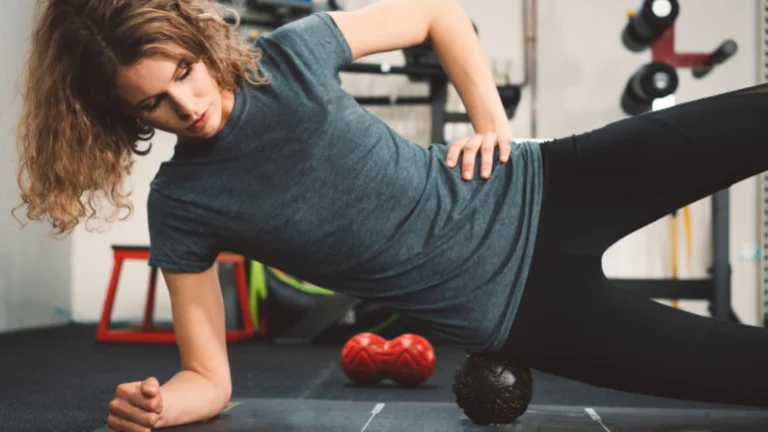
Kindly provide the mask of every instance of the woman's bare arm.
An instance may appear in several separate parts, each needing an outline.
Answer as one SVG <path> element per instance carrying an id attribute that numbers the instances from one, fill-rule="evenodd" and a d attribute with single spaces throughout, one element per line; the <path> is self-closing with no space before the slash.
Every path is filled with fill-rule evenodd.
<path id="1" fill-rule="evenodd" d="M 511 138 L 509 122 L 498 92 L 489 63 L 483 51 L 470 19 L 457 0 L 383 0 L 353 11 L 330 13 L 345 37 L 355 59 L 376 53 L 403 49 L 423 42 L 429 39 L 442 66 L 463 102 L 476 133 L 494 133 Z"/>
<path id="2" fill-rule="evenodd" d="M 174 329 L 181 358 L 181 370 L 161 387 L 163 407 L 158 426 L 167 427 L 191 423 L 209 419 L 220 413 L 231 397 L 232 387 L 225 335 L 226 330 L 223 299 L 215 266 L 201 273 L 178 273 L 165 270 L 163 274 L 170 293 Z"/>

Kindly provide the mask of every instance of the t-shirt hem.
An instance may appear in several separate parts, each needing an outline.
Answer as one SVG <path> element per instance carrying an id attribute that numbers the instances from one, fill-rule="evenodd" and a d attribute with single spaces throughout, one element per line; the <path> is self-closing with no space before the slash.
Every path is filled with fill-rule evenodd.
<path id="1" fill-rule="evenodd" d="M 148 263 L 149 267 L 155 267 L 178 272 L 189 273 L 199 273 L 207 270 L 215 263 L 198 263 L 178 261 L 169 261 L 154 259 L 150 259 Z"/>
<path id="2" fill-rule="evenodd" d="M 342 33 L 332 16 L 325 12 L 320 12 L 316 15 L 331 29 L 332 33 L 339 43 L 344 52 L 345 56 L 344 61 L 344 65 L 348 64 L 352 62 L 353 58 L 352 52 L 348 42 Z"/>

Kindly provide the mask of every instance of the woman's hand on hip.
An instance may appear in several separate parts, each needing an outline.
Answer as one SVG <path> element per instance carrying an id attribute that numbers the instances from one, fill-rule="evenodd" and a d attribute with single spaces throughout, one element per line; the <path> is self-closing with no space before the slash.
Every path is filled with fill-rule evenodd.
<path id="1" fill-rule="evenodd" d="M 446 162 L 449 167 L 454 168 L 457 164 L 460 156 L 462 156 L 461 170 L 464 181 L 473 179 L 476 163 L 477 155 L 480 151 L 481 162 L 480 167 L 480 177 L 483 179 L 488 179 L 492 173 L 493 165 L 493 160 L 496 147 L 499 147 L 499 161 L 504 164 L 508 161 L 511 151 L 511 135 L 493 132 L 476 135 L 462 139 L 451 144 L 446 158 Z"/>

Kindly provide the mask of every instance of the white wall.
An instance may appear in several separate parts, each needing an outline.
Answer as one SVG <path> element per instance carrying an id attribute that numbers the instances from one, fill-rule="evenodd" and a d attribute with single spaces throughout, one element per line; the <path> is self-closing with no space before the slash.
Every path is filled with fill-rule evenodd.
<path id="1" fill-rule="evenodd" d="M 0 298 L 0 332 L 56 324 L 66 321 L 56 310 L 68 310 L 71 297 L 69 276 L 72 266 L 71 253 L 71 240 L 53 240 L 48 237 L 49 229 L 39 224 L 32 224 L 23 229 L 9 212 L 20 202 L 16 179 L 16 151 L 15 128 L 18 121 L 20 73 L 28 51 L 27 44 L 33 18 L 34 2 L 27 0 L 3 0 L 3 12 L 0 16 L 0 96 Z"/>
<path id="2" fill-rule="evenodd" d="M 72 289 L 71 315 L 75 320 L 85 322 L 98 321 L 101 315 L 113 265 L 112 245 L 130 245 L 147 246 L 149 242 L 146 214 L 146 202 L 149 191 L 149 184 L 157 171 L 161 162 L 171 157 L 175 143 L 175 136 L 159 131 L 152 140 L 153 149 L 148 156 L 138 158 L 129 185 L 132 192 L 131 199 L 134 209 L 132 216 L 127 220 L 100 227 L 96 230 L 86 230 L 85 226 L 79 226 L 73 235 L 74 239 L 72 248 L 73 264 L 70 281 Z M 112 316 L 113 321 L 135 320 L 142 315 L 146 298 L 149 269 L 145 261 L 126 261 L 122 271 Z M 159 284 L 157 289 L 156 304 L 157 317 L 161 320 L 170 320 L 170 301 L 162 277 L 158 277 Z"/>
<path id="3" fill-rule="evenodd" d="M 638 6 L 637 0 L 539 0 L 539 64 L 538 137 L 556 137 L 588 130 L 623 117 L 617 102 L 627 78 L 642 64 L 649 61 L 649 54 L 632 54 L 622 47 L 619 36 L 628 10 Z M 757 34 L 756 17 L 757 6 L 755 0 L 683 0 L 677 31 L 677 48 L 686 51 L 711 50 L 726 38 L 734 38 L 740 46 L 739 54 L 704 80 L 694 80 L 683 70 L 677 98 L 679 102 L 703 97 L 756 83 Z M 133 180 L 136 213 L 130 221 L 119 223 L 103 234 L 91 234 L 79 229 L 74 236 L 72 277 L 73 317 L 82 321 L 96 321 L 100 314 L 112 264 L 110 244 L 146 244 L 148 240 L 144 206 L 148 185 L 160 162 L 169 156 L 173 140 L 162 133 L 156 139 L 153 154 L 139 160 Z M 752 179 L 733 188 L 731 221 L 734 304 L 738 314 L 748 323 L 756 323 L 756 262 L 741 260 L 738 253 L 742 245 L 756 242 L 756 188 Z M 482 45 L 490 60 L 513 61 L 512 81 L 522 80 L 521 0 L 462 0 L 462 4 L 480 28 Z M 614 276 L 637 277 L 668 277 L 669 241 L 667 221 L 660 221 L 621 241 L 605 257 L 606 272 Z M 137 318 L 142 310 L 148 272 L 143 262 L 128 267 L 122 280 L 115 313 L 117 319 Z M 694 240 L 695 252 L 691 266 L 681 270 L 681 277 L 704 277 L 711 253 L 709 207 L 708 200 L 693 205 Z M 353 94 L 424 94 L 425 87 L 401 77 L 344 75 L 344 85 Z M 427 108 L 371 108 L 408 138 L 426 144 L 429 138 L 429 112 Z M 512 125 L 517 138 L 530 137 L 530 95 L 527 89 Z M 166 292 L 159 289 L 158 315 L 166 319 L 170 316 Z M 402 56 L 397 53 L 385 53 L 366 60 L 402 63 Z M 467 128 L 453 127 L 447 130 L 448 137 L 458 137 L 470 132 Z M 706 313 L 702 305 L 687 303 L 683 306 L 696 312 Z M 354 9 L 372 0 L 353 0 L 345 3 Z M 460 106 L 454 92 L 451 99 L 452 108 L 457 110 Z"/>

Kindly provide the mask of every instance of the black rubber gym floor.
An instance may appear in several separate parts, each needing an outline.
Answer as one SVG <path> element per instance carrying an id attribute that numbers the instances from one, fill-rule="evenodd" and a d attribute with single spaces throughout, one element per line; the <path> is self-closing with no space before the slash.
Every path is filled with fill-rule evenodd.
<path id="1" fill-rule="evenodd" d="M 437 366 L 434 374 L 425 386 L 414 389 L 403 389 L 385 383 L 374 388 L 358 388 L 348 382 L 339 365 L 340 346 L 329 345 L 303 346 L 274 346 L 261 342 L 230 345 L 234 393 L 229 409 L 209 423 L 174 429 L 206 432 L 221 431 L 449 431 L 463 430 L 570 431 L 768 431 L 768 411 L 640 396 L 590 386 L 534 371 L 534 398 L 528 410 L 515 425 L 483 427 L 472 425 L 455 404 L 451 388 L 453 373 L 464 353 L 452 347 L 436 346 Z M 19 332 L 0 335 L 0 431 L 83 431 L 104 430 L 107 408 L 117 384 L 156 376 L 162 383 L 178 370 L 178 355 L 175 346 L 102 344 L 94 342 L 94 326 L 71 325 L 57 328 Z"/>

